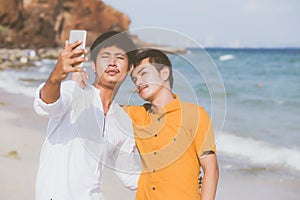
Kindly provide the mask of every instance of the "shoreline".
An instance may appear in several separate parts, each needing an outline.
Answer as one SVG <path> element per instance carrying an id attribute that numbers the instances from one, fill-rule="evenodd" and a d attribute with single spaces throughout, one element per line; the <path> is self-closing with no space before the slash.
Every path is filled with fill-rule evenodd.
<path id="1" fill-rule="evenodd" d="M 33 98 L 19 94 L 11 94 L 0 88 L 1 95 L 0 100 L 0 123 L 1 127 L 0 138 L 0 183 L 1 187 L 0 199 L 20 200 L 18 199 L 30 200 L 34 199 L 35 176 L 38 168 L 39 156 L 47 126 L 48 119 L 38 116 L 32 108 Z M 276 200 L 280 200 L 284 199 L 295 200 L 299 198 L 300 181 L 298 176 L 286 175 L 275 170 L 263 169 L 235 168 L 236 162 L 224 158 L 221 151 L 218 155 L 220 174 L 216 200 L 248 200 L 253 199 Z M 105 168 L 102 188 L 106 200 L 123 199 L 134 199 L 134 192 L 130 191 L 123 187 L 113 171 Z"/>

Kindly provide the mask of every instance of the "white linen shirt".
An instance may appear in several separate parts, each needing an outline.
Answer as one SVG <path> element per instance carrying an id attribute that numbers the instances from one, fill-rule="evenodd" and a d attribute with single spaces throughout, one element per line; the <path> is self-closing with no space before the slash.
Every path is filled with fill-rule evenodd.
<path id="1" fill-rule="evenodd" d="M 131 120 L 118 104 L 113 100 L 109 111 L 105 117 L 99 92 L 102 92 L 89 84 L 84 91 L 73 81 L 66 81 L 61 84 L 61 93 L 59 99 L 55 102 L 51 104 L 47 104 L 40 99 L 40 91 L 43 86 L 43 83 L 37 90 L 34 102 L 34 109 L 40 115 L 50 117 L 46 136 L 41 150 L 39 167 L 36 179 L 36 200 L 99 200 L 103 199 L 100 186 L 101 184 L 104 164 L 115 168 L 117 174 L 125 186 L 131 189 L 136 189 L 141 168 L 135 144 L 133 130 Z"/>

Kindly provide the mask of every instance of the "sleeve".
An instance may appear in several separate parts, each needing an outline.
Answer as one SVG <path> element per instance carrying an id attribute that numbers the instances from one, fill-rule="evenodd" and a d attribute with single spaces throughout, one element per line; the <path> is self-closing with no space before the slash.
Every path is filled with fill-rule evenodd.
<path id="1" fill-rule="evenodd" d="M 205 155 L 213 153 L 216 153 L 216 148 L 214 136 L 214 132 L 212 124 L 209 116 L 207 112 L 202 108 L 199 109 L 200 117 L 200 118 L 197 129 L 198 129 L 197 134 L 195 138 L 195 143 L 199 158 Z"/>
<path id="2" fill-rule="evenodd" d="M 112 156 L 109 159 L 115 169 L 115 172 L 124 185 L 129 189 L 134 190 L 136 189 L 141 171 L 141 163 L 138 151 L 135 143 L 134 132 L 132 122 L 126 112 L 124 112 L 124 106 L 123 109 L 117 109 L 112 117 L 114 118 L 114 123 L 106 126 L 110 132 L 110 136 L 112 137 L 111 142 L 114 146 L 115 149 Z"/>
<path id="3" fill-rule="evenodd" d="M 34 101 L 34 105 L 33 106 L 36 113 L 42 116 L 46 116 L 57 117 L 61 116 L 64 113 L 71 108 L 72 96 L 72 92 L 74 89 L 74 85 L 71 81 L 67 81 L 62 83 L 61 88 L 61 93 L 59 98 L 56 102 L 48 104 L 43 101 L 40 97 L 40 92 L 43 87 L 45 83 L 43 83 L 37 88 Z"/>
<path id="4" fill-rule="evenodd" d="M 131 190 L 136 190 L 137 188 L 139 178 L 141 171 L 141 163 L 138 151 L 135 145 L 134 139 L 129 138 L 123 143 L 118 153 L 115 166 L 116 170 L 116 173 L 119 178 L 126 187 Z"/>

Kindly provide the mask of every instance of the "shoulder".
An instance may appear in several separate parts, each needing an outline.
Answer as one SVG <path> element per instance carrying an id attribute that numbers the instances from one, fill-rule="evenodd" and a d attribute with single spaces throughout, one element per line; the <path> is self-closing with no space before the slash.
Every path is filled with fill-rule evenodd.
<path id="1" fill-rule="evenodd" d="M 126 111 L 126 106 L 120 105 L 118 103 L 114 102 L 114 110 L 113 114 L 118 116 L 118 118 L 120 117 L 124 118 L 128 118 L 129 120 L 129 118 Z"/>
<path id="2" fill-rule="evenodd" d="M 187 114 L 185 115 L 192 116 L 199 116 L 200 119 L 201 117 L 201 120 L 208 119 L 209 119 L 209 115 L 207 111 L 201 106 L 193 103 L 185 102 L 181 102 L 182 111 L 185 113 Z"/>
<path id="3" fill-rule="evenodd" d="M 134 113 L 141 113 L 141 112 L 143 113 L 148 111 L 151 106 L 149 103 L 147 103 L 143 105 L 121 105 L 121 106 L 125 112 L 127 112 L 129 114 L 134 115 Z"/>
<path id="4" fill-rule="evenodd" d="M 201 106 L 194 103 L 186 102 L 180 102 L 182 109 L 191 110 L 197 110 L 201 112 L 206 112 L 204 108 Z"/>
<path id="5" fill-rule="evenodd" d="M 71 93 L 76 89 L 74 88 L 79 87 L 76 82 L 75 82 L 71 80 L 66 80 L 68 81 L 63 81 L 61 84 L 61 92 L 64 93 Z"/>
<path id="6" fill-rule="evenodd" d="M 132 120 L 135 121 L 145 115 L 149 109 L 151 105 L 148 103 L 147 103 L 143 105 L 126 105 L 122 106 L 123 110 L 127 113 Z"/>
<path id="7" fill-rule="evenodd" d="M 61 85 L 64 87 L 74 87 L 78 84 L 77 83 L 71 80 L 66 80 L 68 81 L 63 81 Z"/>
<path id="8" fill-rule="evenodd" d="M 121 107 L 120 105 L 115 102 L 114 102 L 112 115 L 108 115 L 113 119 L 112 122 L 114 125 L 114 127 L 110 127 L 117 131 L 114 132 L 117 133 L 127 133 L 124 135 L 133 135 L 133 131 L 132 122 L 130 118 L 127 114 Z M 118 136 L 122 135 L 124 134 L 121 134 Z"/>

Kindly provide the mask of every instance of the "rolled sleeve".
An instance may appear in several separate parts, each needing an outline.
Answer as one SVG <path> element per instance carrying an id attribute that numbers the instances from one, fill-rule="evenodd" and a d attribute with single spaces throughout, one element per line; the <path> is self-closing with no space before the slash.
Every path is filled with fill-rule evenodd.
<path id="1" fill-rule="evenodd" d="M 73 83 L 69 81 L 67 81 L 62 83 L 61 88 L 61 94 L 59 98 L 56 102 L 50 103 L 46 103 L 41 99 L 40 94 L 41 90 L 45 84 L 46 83 L 43 83 L 37 88 L 34 101 L 34 105 L 33 106 L 36 113 L 42 116 L 46 116 L 57 117 L 61 115 L 67 110 L 71 107 L 72 95 L 71 97 L 72 91 L 74 88 Z"/>
<path id="2" fill-rule="evenodd" d="M 199 158 L 208 154 L 215 153 L 216 153 L 216 148 L 215 143 L 213 126 L 211 122 L 210 118 L 208 114 L 204 109 L 200 108 L 200 122 L 198 128 L 198 132 L 195 139 L 196 145 L 197 150 L 198 148 L 198 156 Z"/>

